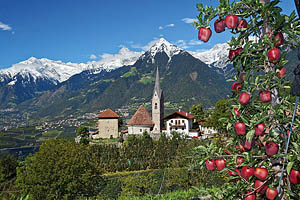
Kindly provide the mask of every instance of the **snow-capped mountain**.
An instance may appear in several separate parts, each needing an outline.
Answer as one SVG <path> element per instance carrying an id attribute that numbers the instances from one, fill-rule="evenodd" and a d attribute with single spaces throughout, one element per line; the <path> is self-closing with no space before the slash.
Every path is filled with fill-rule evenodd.
<path id="1" fill-rule="evenodd" d="M 13 85 L 17 82 L 16 77 L 17 75 L 21 76 L 25 79 L 31 77 L 35 80 L 39 78 L 39 79 L 43 79 L 48 80 L 55 84 L 68 80 L 72 76 L 86 70 L 91 70 L 95 73 L 99 73 L 103 70 L 110 71 L 117 68 L 127 65 L 132 65 L 139 57 L 143 52 L 137 52 L 131 51 L 127 48 L 123 48 L 116 54 L 106 54 L 102 55 L 102 59 L 98 61 L 94 61 L 86 63 L 75 63 L 50 60 L 45 58 L 39 59 L 32 57 L 27 60 L 21 62 L 13 65 L 9 68 L 0 70 L 0 82 L 6 81 L 8 85 Z"/>
<path id="2" fill-rule="evenodd" d="M 9 68 L 0 70 L 0 82 L 4 82 L 8 85 L 14 85 L 17 81 L 16 77 L 20 76 L 25 79 L 29 77 L 33 78 L 33 82 L 38 78 L 50 81 L 54 84 L 57 84 L 67 80 L 72 76 L 86 70 L 89 70 L 93 73 L 100 73 L 102 70 L 109 71 L 116 69 L 123 66 L 133 65 L 139 58 L 144 59 L 146 56 L 151 58 L 151 63 L 155 62 L 154 56 L 159 52 L 165 52 L 170 61 L 173 56 L 178 54 L 184 50 L 169 42 L 163 38 L 161 38 L 154 43 L 146 53 L 140 52 L 132 51 L 124 47 L 116 54 L 103 54 L 100 60 L 96 61 L 91 61 L 87 63 L 73 63 L 69 62 L 65 63 L 61 61 L 56 61 L 44 58 L 39 59 L 32 57 L 27 60 L 21 62 L 13 65 Z M 191 55 L 208 65 L 216 71 L 225 74 L 228 69 L 227 57 L 229 45 L 225 43 L 215 45 L 212 49 L 205 51 L 188 51 Z"/>
<path id="3" fill-rule="evenodd" d="M 152 63 L 156 62 L 155 61 L 154 59 L 156 54 L 158 53 L 165 52 L 169 59 L 169 62 L 173 56 L 178 54 L 183 50 L 178 47 L 177 46 L 170 43 L 166 40 L 163 38 L 161 38 L 151 47 L 150 48 L 142 57 L 142 59 L 149 55 L 152 60 Z"/>
<path id="4" fill-rule="evenodd" d="M 54 83 L 65 81 L 73 75 L 81 72 L 87 68 L 86 64 L 80 63 L 79 64 L 75 63 L 64 63 L 60 61 L 55 61 L 44 58 L 40 59 L 33 57 L 29 58 L 29 59 L 13 65 L 12 67 L 0 71 L 0 81 L 3 81 L 5 77 L 7 81 L 9 78 L 11 82 L 8 82 L 8 85 L 14 85 L 17 81 L 16 77 L 19 76 L 23 77 L 25 79 L 31 77 L 35 80 L 39 78 L 42 79 L 46 79 Z"/>
<path id="5" fill-rule="evenodd" d="M 137 60 L 144 52 L 138 52 L 132 51 L 125 47 L 124 48 L 123 46 L 117 54 L 104 54 L 101 56 L 101 60 L 97 61 L 92 61 L 87 63 L 88 66 L 87 69 L 94 70 L 94 73 L 100 72 L 102 70 L 110 71 L 118 68 L 124 66 L 133 65 Z"/>
<path id="6" fill-rule="evenodd" d="M 220 43 L 222 44 L 217 44 L 212 48 L 208 50 L 204 51 L 189 51 L 189 53 L 200 60 L 206 64 L 211 68 L 220 74 L 222 74 L 227 78 L 231 76 L 234 71 L 232 64 L 228 62 L 228 53 L 229 45 L 226 43 Z"/>

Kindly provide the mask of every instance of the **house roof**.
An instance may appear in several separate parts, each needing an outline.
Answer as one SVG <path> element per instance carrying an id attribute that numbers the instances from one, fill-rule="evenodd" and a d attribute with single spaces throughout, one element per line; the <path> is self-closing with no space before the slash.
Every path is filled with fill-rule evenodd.
<path id="1" fill-rule="evenodd" d="M 113 111 L 110 109 L 106 109 L 106 110 L 99 114 L 98 117 L 100 119 L 115 118 L 119 118 L 119 115 L 118 115 Z"/>
<path id="2" fill-rule="evenodd" d="M 127 124 L 130 125 L 149 125 L 153 126 L 154 124 L 152 120 L 151 116 L 144 106 L 141 105 L 133 116 Z"/>
<path id="3" fill-rule="evenodd" d="M 170 119 L 178 117 L 181 117 L 187 119 L 193 119 L 195 118 L 193 114 L 192 116 L 190 113 L 183 111 L 178 111 L 176 112 L 175 112 L 163 118 L 164 120 L 166 119 Z"/>

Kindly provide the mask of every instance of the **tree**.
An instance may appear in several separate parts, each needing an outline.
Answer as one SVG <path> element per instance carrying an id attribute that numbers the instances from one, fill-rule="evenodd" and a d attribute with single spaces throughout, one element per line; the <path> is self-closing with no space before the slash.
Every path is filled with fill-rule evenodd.
<path id="1" fill-rule="evenodd" d="M 219 120 L 228 117 L 230 110 L 231 105 L 231 101 L 226 99 L 222 99 L 217 101 L 214 111 L 211 114 L 206 121 L 204 125 L 208 127 L 214 127 L 218 129 L 221 133 L 225 131 L 227 129 L 225 128 L 224 128 L 223 124 L 224 123 Z"/>
<path id="2" fill-rule="evenodd" d="M 0 185 L 3 186 L 7 183 L 12 180 L 16 177 L 16 169 L 18 165 L 18 162 L 16 158 L 9 154 L 10 155 L 5 156 L 4 158 L 0 158 Z"/>
<path id="3" fill-rule="evenodd" d="M 27 157 L 20 167 L 17 168 L 17 175 L 16 186 L 25 194 L 29 194 L 30 198 L 35 199 L 74 199 L 77 197 L 92 197 L 98 194 L 102 183 L 101 172 L 97 165 L 98 163 L 96 155 L 91 151 L 89 146 L 78 144 L 72 141 L 66 140 L 53 140 L 48 140 L 42 144 L 38 152 L 33 155 Z"/>
<path id="4" fill-rule="evenodd" d="M 203 119 L 204 115 L 203 106 L 202 104 L 197 104 L 199 105 L 193 105 L 190 110 L 191 114 L 195 116 L 196 120 L 198 121 L 202 119 Z"/>
<path id="5" fill-rule="evenodd" d="M 201 164 L 208 160 L 226 159 L 226 170 L 232 175 L 228 179 L 236 183 L 229 182 L 223 185 L 223 188 L 214 194 L 214 198 L 230 199 L 245 198 L 251 195 L 261 198 L 265 198 L 265 192 L 259 192 L 261 188 L 255 187 L 255 182 L 262 181 L 260 175 L 246 177 L 244 172 L 247 167 L 257 170 L 259 168 L 265 168 L 269 173 L 262 183 L 272 188 L 283 188 L 279 192 L 279 198 L 285 198 L 300 199 L 300 188 L 290 181 L 290 170 L 299 170 L 300 161 L 298 156 L 300 152 L 299 144 L 300 140 L 299 132 L 300 120 L 296 118 L 294 126 L 290 128 L 291 116 L 293 105 L 291 95 L 279 95 L 291 85 L 284 78 L 285 71 L 284 66 L 288 62 L 285 58 L 288 51 L 296 46 L 300 33 L 299 21 L 293 11 L 289 16 L 281 13 L 282 9 L 278 6 L 279 0 L 241 0 L 230 3 L 229 0 L 219 0 L 219 5 L 215 8 L 209 6 L 197 5 L 199 12 L 198 21 L 194 23 L 199 30 L 199 39 L 206 41 L 211 35 L 209 23 L 216 17 L 214 25 L 217 33 L 225 31 L 225 25 L 235 35 L 228 44 L 230 47 L 228 59 L 233 63 L 236 73 L 232 80 L 235 81 L 232 87 L 233 91 L 231 116 L 221 119 L 231 138 L 227 138 L 227 150 L 220 148 L 214 142 L 198 149 L 198 153 L 202 155 Z M 288 155 L 284 154 L 288 136 L 291 131 L 296 132 L 291 138 Z M 281 171 L 285 163 L 283 158 L 287 158 L 287 168 L 282 175 Z M 236 162 L 237 156 L 243 159 L 242 165 Z M 223 155 L 226 151 L 230 150 L 231 155 Z M 280 176 L 283 175 L 283 182 L 279 183 Z M 240 171 L 243 166 L 245 170 Z"/>
<path id="6" fill-rule="evenodd" d="M 89 137 L 89 131 L 88 127 L 82 126 L 80 126 L 77 130 L 76 132 L 78 136 L 83 137 L 84 138 Z"/>

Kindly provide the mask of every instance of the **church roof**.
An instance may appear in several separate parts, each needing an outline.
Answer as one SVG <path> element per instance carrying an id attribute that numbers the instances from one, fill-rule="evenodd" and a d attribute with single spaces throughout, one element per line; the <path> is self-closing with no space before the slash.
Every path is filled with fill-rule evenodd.
<path id="1" fill-rule="evenodd" d="M 170 119 L 178 117 L 181 117 L 187 119 L 193 119 L 195 118 L 193 114 L 192 116 L 190 113 L 183 111 L 179 111 L 175 112 L 163 118 L 164 119 Z"/>
<path id="2" fill-rule="evenodd" d="M 157 92 L 159 98 L 161 98 L 162 91 L 160 87 L 160 81 L 158 68 L 157 66 L 156 75 L 155 84 L 153 94 L 156 92 Z"/>
<path id="3" fill-rule="evenodd" d="M 144 106 L 141 105 L 133 116 L 127 124 L 130 125 L 151 125 L 151 126 L 155 124 L 153 122 L 151 116 Z"/>
<path id="4" fill-rule="evenodd" d="M 110 109 L 106 109 L 106 110 L 99 114 L 98 117 L 100 119 L 115 118 L 119 118 L 119 115 L 118 115 L 113 111 Z"/>

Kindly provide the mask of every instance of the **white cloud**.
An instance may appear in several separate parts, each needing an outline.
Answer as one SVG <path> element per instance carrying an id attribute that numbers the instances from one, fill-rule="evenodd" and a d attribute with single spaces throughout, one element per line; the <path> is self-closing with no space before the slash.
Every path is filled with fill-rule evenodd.
<path id="1" fill-rule="evenodd" d="M 91 54 L 90 57 L 90 59 L 94 59 L 92 60 L 97 59 L 97 56 L 93 54 Z"/>
<path id="2" fill-rule="evenodd" d="M 181 48 L 186 49 L 191 48 L 193 46 L 200 45 L 204 43 L 202 41 L 198 41 L 193 39 L 188 41 L 184 40 L 178 40 L 174 43 Z"/>
<path id="3" fill-rule="evenodd" d="M 7 31 L 11 31 L 12 29 L 10 26 L 1 22 L 0 23 L 0 29 Z"/>
<path id="4" fill-rule="evenodd" d="M 141 50 L 146 51 L 150 49 L 150 47 L 151 47 L 160 39 L 155 38 L 155 39 L 151 41 L 147 44 L 143 46 L 144 45 L 136 44 L 132 44 L 131 46 L 132 48 L 143 49 Z"/>
<path id="5" fill-rule="evenodd" d="M 176 25 L 174 24 L 169 24 L 164 27 L 174 27 Z"/>
<path id="6" fill-rule="evenodd" d="M 175 24 L 171 23 L 172 24 L 168 24 L 164 26 L 159 26 L 159 28 L 157 29 L 162 30 L 166 28 L 170 28 L 175 26 Z"/>
<path id="7" fill-rule="evenodd" d="M 183 49 L 187 49 L 191 47 L 189 46 L 188 46 L 187 42 L 184 40 L 177 40 L 176 43 L 177 46 Z"/>
<path id="8" fill-rule="evenodd" d="M 192 23 L 193 23 L 195 22 L 193 21 L 197 19 L 189 18 L 183 18 L 182 21 L 189 24 Z"/>
<path id="9" fill-rule="evenodd" d="M 196 45 L 200 45 L 204 43 L 202 41 L 198 41 L 193 39 L 188 42 L 189 45 L 194 45 L 192 46 Z"/>

